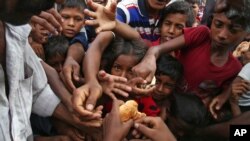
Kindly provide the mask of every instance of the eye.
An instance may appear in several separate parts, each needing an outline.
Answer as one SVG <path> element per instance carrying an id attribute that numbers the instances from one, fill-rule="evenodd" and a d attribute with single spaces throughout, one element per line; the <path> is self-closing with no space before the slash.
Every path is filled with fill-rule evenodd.
<path id="1" fill-rule="evenodd" d="M 65 20 L 71 18 L 67 15 L 62 15 L 62 18 L 65 19 Z"/>
<path id="2" fill-rule="evenodd" d="M 79 22 L 83 21 L 83 18 L 79 17 L 75 17 L 75 19 L 78 23 Z"/>
<path id="3" fill-rule="evenodd" d="M 224 25 L 223 24 L 221 21 L 217 20 L 216 21 L 215 19 L 214 24 L 216 28 L 220 28 Z"/>
<path id="4" fill-rule="evenodd" d="M 113 69 L 116 71 L 120 71 L 121 69 L 121 67 L 119 65 L 115 64 L 114 64 L 112 68 Z"/>
<path id="5" fill-rule="evenodd" d="M 181 30 L 185 27 L 183 25 L 179 24 L 176 26 L 178 30 Z"/>

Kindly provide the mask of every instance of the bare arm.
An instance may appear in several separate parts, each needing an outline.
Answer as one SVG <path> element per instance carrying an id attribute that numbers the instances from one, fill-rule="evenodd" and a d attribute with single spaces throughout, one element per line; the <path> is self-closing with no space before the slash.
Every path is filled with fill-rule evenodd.
<path id="1" fill-rule="evenodd" d="M 110 0 L 108 0 L 107 4 L 104 8 L 104 6 L 91 1 L 88 1 L 88 5 L 92 8 L 90 9 L 94 9 L 94 12 L 93 12 L 89 10 L 84 10 L 85 14 L 93 18 L 92 20 L 87 20 L 86 23 L 88 25 L 97 27 L 96 30 L 97 33 L 99 33 L 102 31 L 112 31 L 116 34 L 124 38 L 129 39 L 136 39 L 141 38 L 139 33 L 134 29 L 127 24 L 121 22 L 117 20 L 116 21 L 115 15 L 116 3 Z"/>
<path id="2" fill-rule="evenodd" d="M 154 75 L 156 68 L 156 61 L 159 56 L 164 53 L 168 53 L 172 51 L 180 49 L 183 47 L 184 47 L 185 43 L 184 35 L 182 35 L 178 37 L 169 41 L 161 44 L 158 46 L 153 47 L 149 49 L 143 59 L 139 64 L 134 67 L 133 66 L 133 71 L 139 76 L 140 76 L 148 81 L 146 82 L 151 82 L 152 79 Z"/>
<path id="3" fill-rule="evenodd" d="M 60 79 L 58 74 L 55 69 L 54 69 L 45 63 L 46 62 L 41 61 L 41 63 L 44 69 L 48 79 L 48 83 L 49 83 L 52 89 L 55 93 L 61 100 L 64 105 L 71 111 L 72 111 L 72 107 L 71 96 L 72 96 Z"/>

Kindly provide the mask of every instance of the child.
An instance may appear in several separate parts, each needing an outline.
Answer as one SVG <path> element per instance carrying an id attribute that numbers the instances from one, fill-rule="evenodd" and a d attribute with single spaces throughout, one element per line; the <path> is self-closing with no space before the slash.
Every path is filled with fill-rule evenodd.
<path id="1" fill-rule="evenodd" d="M 194 12 L 195 20 L 196 18 L 194 25 L 193 23 L 193 27 L 195 27 L 199 25 L 201 21 L 201 20 L 199 16 L 199 11 L 200 9 L 199 8 L 201 4 L 201 1 L 199 0 L 184 0 L 187 2 L 192 6 Z"/>
<path id="2" fill-rule="evenodd" d="M 45 50 L 45 62 L 52 67 L 59 73 L 61 72 L 62 68 L 63 65 L 66 57 L 68 46 L 69 48 L 69 43 L 66 37 L 62 36 L 57 36 L 49 38 L 48 43 L 47 42 L 44 46 Z"/>
<path id="3" fill-rule="evenodd" d="M 181 86 L 183 75 L 184 70 L 182 64 L 177 60 L 171 56 L 169 55 L 162 55 L 157 61 L 157 67 L 155 75 L 156 79 L 155 88 L 153 94 L 152 92 L 152 97 L 156 103 L 161 109 L 165 109 L 166 110 L 161 110 L 161 116 L 163 120 L 167 118 L 165 117 L 170 113 L 165 113 L 169 108 L 173 99 L 173 95 L 177 92 L 181 91 Z"/>
<path id="4" fill-rule="evenodd" d="M 250 110 L 250 96 L 249 98 L 250 92 L 250 67 L 250 63 L 248 62 L 242 69 L 234 81 L 233 80 L 232 87 L 232 98 L 230 99 L 230 103 L 232 107 L 231 107 L 235 117 L 241 114 L 241 112 L 245 112 Z"/>
<path id="5" fill-rule="evenodd" d="M 235 5 L 228 3 L 228 1 L 224 1 L 218 0 L 215 9 L 211 30 L 205 27 L 201 26 L 194 28 L 188 28 L 184 29 L 184 34 L 172 40 L 162 44 L 157 47 L 151 48 L 148 51 L 142 62 L 132 69 L 141 76 L 151 78 L 155 70 L 155 63 L 156 59 L 160 54 L 179 49 L 181 49 L 179 57 L 177 57 L 184 66 L 184 77 L 187 84 L 187 90 L 194 92 L 203 99 L 202 95 L 198 93 L 200 84 L 205 81 L 212 80 L 216 86 L 215 89 L 220 88 L 222 91 L 211 101 L 209 105 L 211 113 L 217 118 L 215 111 L 219 110 L 229 97 L 229 93 L 228 92 L 230 83 L 240 70 L 241 66 L 240 62 L 232 56 L 231 51 L 234 48 L 247 36 L 250 31 L 250 26 L 248 20 L 250 16 L 247 12 L 249 1 L 242 1 Z"/>
<path id="6" fill-rule="evenodd" d="M 83 11 L 85 7 L 84 3 L 80 0 L 66 0 L 63 4 L 58 6 L 58 10 L 60 14 L 64 20 L 62 24 L 63 31 L 62 29 L 62 34 L 69 39 L 70 43 L 70 45 L 75 43 L 77 42 L 81 43 L 81 44 L 86 52 L 87 49 L 88 47 L 87 39 L 84 32 L 80 32 L 81 30 L 84 26 L 84 15 Z"/>

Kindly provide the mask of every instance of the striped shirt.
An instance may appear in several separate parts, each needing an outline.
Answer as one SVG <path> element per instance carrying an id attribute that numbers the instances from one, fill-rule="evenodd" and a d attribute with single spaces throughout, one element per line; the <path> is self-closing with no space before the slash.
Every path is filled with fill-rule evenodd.
<path id="1" fill-rule="evenodd" d="M 146 10 L 145 0 L 124 0 L 117 4 L 117 11 L 116 18 L 120 21 L 129 24 L 129 25 L 137 30 L 143 39 L 151 41 L 156 41 L 160 36 L 158 25 L 160 17 L 160 14 L 159 16 L 154 18 L 150 18 L 149 15 Z"/>

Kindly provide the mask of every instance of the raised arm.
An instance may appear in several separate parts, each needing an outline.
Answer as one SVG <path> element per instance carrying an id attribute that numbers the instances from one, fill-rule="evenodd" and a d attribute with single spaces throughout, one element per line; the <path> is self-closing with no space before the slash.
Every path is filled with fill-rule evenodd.
<path id="1" fill-rule="evenodd" d="M 158 46 L 153 47 L 149 48 L 149 49 L 141 62 L 132 69 L 137 75 L 142 77 L 143 78 L 148 82 L 151 82 L 156 70 L 156 61 L 159 56 L 164 53 L 168 53 L 172 51 L 182 49 L 180 48 L 184 47 L 185 43 L 184 35 L 179 36 L 167 42 L 163 43 Z"/>
<path id="2" fill-rule="evenodd" d="M 90 0 L 89 0 L 87 4 L 95 11 L 91 11 L 86 9 L 84 12 L 87 15 L 93 18 L 94 19 L 88 20 L 86 20 L 86 24 L 91 26 L 95 26 L 96 28 L 96 32 L 99 33 L 102 31 L 112 31 L 116 34 L 124 38 L 129 39 L 136 39 L 141 38 L 139 33 L 134 29 L 127 24 L 124 23 L 117 20 L 116 20 L 115 16 L 116 10 L 116 0 L 108 0 L 107 4 L 105 7 Z"/>

